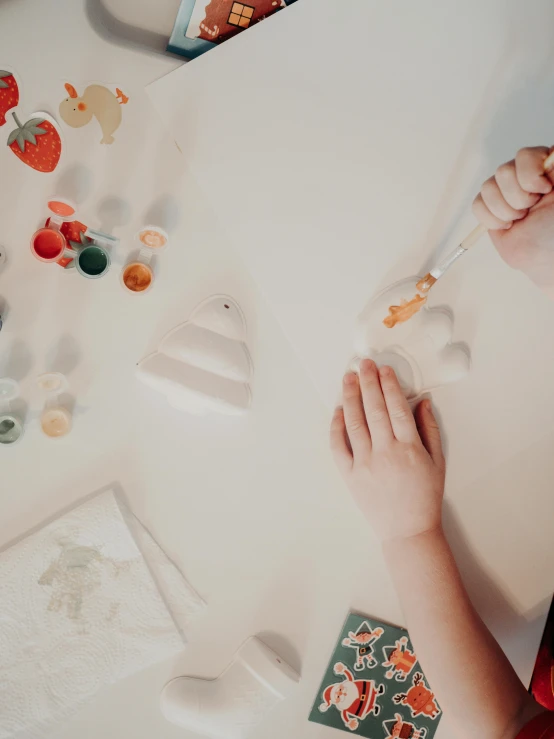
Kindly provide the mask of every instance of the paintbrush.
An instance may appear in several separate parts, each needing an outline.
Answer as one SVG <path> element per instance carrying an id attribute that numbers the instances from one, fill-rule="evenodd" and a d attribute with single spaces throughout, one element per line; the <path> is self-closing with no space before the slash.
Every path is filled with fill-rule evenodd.
<path id="1" fill-rule="evenodd" d="M 420 310 L 427 301 L 429 292 L 436 282 L 449 270 L 451 266 L 476 244 L 479 240 L 488 230 L 484 225 L 480 224 L 451 252 L 423 277 L 416 282 L 416 294 L 411 293 L 410 299 L 400 301 L 400 305 L 389 305 L 389 313 L 383 321 L 384 325 L 388 328 L 392 328 L 398 324 L 407 321 Z M 547 172 L 554 167 L 554 150 L 544 161 L 544 171 Z"/>

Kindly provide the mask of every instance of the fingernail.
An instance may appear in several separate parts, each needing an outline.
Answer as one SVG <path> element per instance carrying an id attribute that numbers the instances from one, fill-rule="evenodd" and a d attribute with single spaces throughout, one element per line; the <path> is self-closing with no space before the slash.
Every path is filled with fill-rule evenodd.
<path id="1" fill-rule="evenodd" d="M 508 230 L 512 227 L 513 223 L 513 220 L 512 222 L 506 223 L 503 228 L 505 229 L 503 230 Z"/>
<path id="2" fill-rule="evenodd" d="M 352 385 L 356 383 L 357 379 L 356 373 L 350 372 L 344 375 L 344 384 L 348 385 Z"/>
<path id="3" fill-rule="evenodd" d="M 384 366 L 380 368 L 379 372 L 381 377 L 386 377 L 391 375 L 392 371 L 390 367 L 388 366 Z"/>
<path id="4" fill-rule="evenodd" d="M 362 360 L 360 367 L 362 372 L 367 372 L 371 371 L 375 368 L 375 364 L 372 359 L 367 359 L 367 358 Z"/>
<path id="5" fill-rule="evenodd" d="M 432 401 L 430 399 L 426 399 L 425 401 L 426 405 L 426 410 L 432 414 L 434 413 Z"/>

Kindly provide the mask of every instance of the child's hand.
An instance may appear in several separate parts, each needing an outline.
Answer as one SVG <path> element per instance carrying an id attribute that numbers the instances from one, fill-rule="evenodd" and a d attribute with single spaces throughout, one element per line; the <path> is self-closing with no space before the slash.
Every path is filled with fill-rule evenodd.
<path id="1" fill-rule="evenodd" d="M 345 376 L 343 386 L 343 407 L 335 411 L 331 428 L 331 447 L 337 464 L 363 513 L 375 528 L 379 537 L 383 540 L 415 536 L 440 527 L 445 471 L 445 466 L 439 429 L 429 401 L 422 401 L 416 410 L 415 419 L 401 390 L 394 371 L 386 366 L 378 372 L 374 361 L 364 359 L 361 364 L 359 379 L 353 372 Z"/>
<path id="2" fill-rule="evenodd" d="M 544 173 L 544 162 L 550 151 L 546 146 L 521 149 L 515 159 L 500 166 L 494 175 L 485 182 L 473 205 L 473 213 L 490 231 L 491 238 L 501 257 L 511 266 L 523 272 L 545 292 L 554 298 L 554 194 L 553 190 L 554 172 Z"/>

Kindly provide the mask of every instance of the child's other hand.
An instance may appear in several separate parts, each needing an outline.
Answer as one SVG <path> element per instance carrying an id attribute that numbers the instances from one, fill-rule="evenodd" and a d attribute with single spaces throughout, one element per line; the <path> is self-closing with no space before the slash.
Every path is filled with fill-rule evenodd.
<path id="1" fill-rule="evenodd" d="M 351 372 L 345 375 L 343 386 L 343 406 L 335 411 L 331 428 L 331 447 L 337 464 L 364 515 L 372 524 L 382 541 L 419 535 L 440 527 L 445 473 L 445 466 L 439 429 L 429 401 L 422 401 L 413 415 L 400 387 L 394 371 L 386 366 L 378 372 L 374 361 L 364 359 L 361 364 L 360 377 Z"/>
<path id="2" fill-rule="evenodd" d="M 523 272 L 550 297 L 554 298 L 554 194 L 553 190 L 554 174 L 552 170 L 546 175 L 544 171 L 544 162 L 550 151 L 546 146 L 520 149 L 515 159 L 500 166 L 494 175 L 485 182 L 473 205 L 473 213 L 490 231 L 491 238 L 498 252 L 508 265 Z"/>

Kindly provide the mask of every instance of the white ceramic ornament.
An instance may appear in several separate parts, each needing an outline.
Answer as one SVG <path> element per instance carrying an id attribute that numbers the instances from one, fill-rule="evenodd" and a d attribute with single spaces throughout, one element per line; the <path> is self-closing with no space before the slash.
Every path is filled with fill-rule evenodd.
<path id="1" fill-rule="evenodd" d="M 216 739 L 241 739 L 264 719 L 267 713 L 283 700 L 291 695 L 300 679 L 298 674 L 275 653 L 256 637 L 250 637 L 236 654 L 233 661 L 217 679 L 209 680 L 181 677 L 170 681 L 163 690 L 161 696 L 161 710 L 167 720 L 198 734 Z"/>
<path id="2" fill-rule="evenodd" d="M 390 288 L 373 299 L 357 320 L 355 334 L 355 357 L 350 366 L 354 371 L 358 371 L 361 358 L 368 357 L 374 360 L 378 366 L 388 365 L 394 368 L 407 399 L 414 402 L 424 393 L 443 385 L 458 381 L 468 374 L 470 367 L 470 357 L 465 345 L 452 343 L 454 322 L 451 314 L 445 309 L 424 307 L 409 320 L 389 329 L 382 323 L 388 312 L 388 306 L 400 301 L 406 290 L 406 281 L 397 283 L 398 297 L 391 293 Z"/>
<path id="3" fill-rule="evenodd" d="M 157 352 L 148 356 L 138 364 L 137 377 L 148 386 L 164 394 L 170 405 L 180 410 L 196 414 L 215 412 L 233 415 L 241 414 L 248 410 L 251 402 L 250 383 L 253 371 L 250 354 L 246 345 L 246 321 L 238 304 L 229 296 L 214 296 L 201 303 L 194 311 L 188 321 L 171 331 L 162 341 Z"/>

